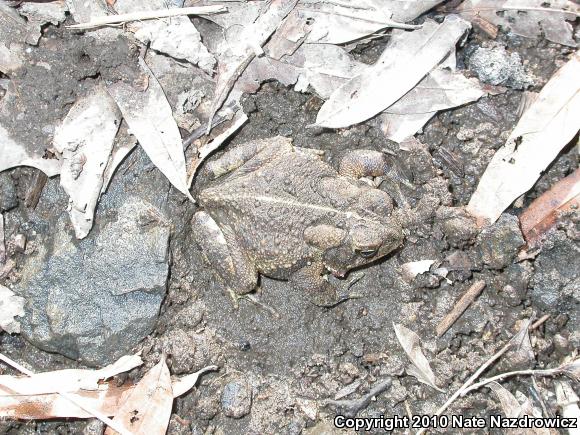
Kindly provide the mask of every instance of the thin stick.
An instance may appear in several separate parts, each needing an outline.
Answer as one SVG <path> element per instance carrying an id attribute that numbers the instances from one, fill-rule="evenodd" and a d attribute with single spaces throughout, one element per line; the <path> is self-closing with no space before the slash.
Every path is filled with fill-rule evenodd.
<path id="1" fill-rule="evenodd" d="M 537 329 L 540 326 L 551 316 L 548 314 L 546 314 L 544 315 L 531 325 L 530 329 L 533 330 Z"/>
<path id="2" fill-rule="evenodd" d="M 382 25 L 386 27 L 411 30 L 418 29 L 422 27 L 422 25 L 415 25 L 407 24 L 389 20 L 374 20 L 369 18 L 353 15 L 345 13 L 332 13 L 321 10 L 310 9 L 306 8 L 300 8 L 301 11 L 321 13 L 326 14 L 359 20 L 367 22 L 374 24 Z"/>
<path id="3" fill-rule="evenodd" d="M 480 280 L 474 283 L 456 303 L 453 308 L 443 319 L 436 328 L 437 337 L 441 337 L 458 319 L 481 292 L 485 288 L 486 284 L 484 281 Z"/>
<path id="4" fill-rule="evenodd" d="M 5 235 L 4 220 L 4 216 L 1 212 L 0 215 L 0 265 L 4 265 L 6 261 L 6 254 Z"/>
<path id="5" fill-rule="evenodd" d="M 434 415 L 439 416 L 460 396 L 464 390 L 470 387 L 473 383 L 486 369 L 514 346 L 514 344 L 520 345 L 523 337 L 528 333 L 530 321 L 527 321 L 523 328 L 516 334 L 495 354 L 489 359 L 471 376 L 464 383 L 436 412 Z M 420 429 L 415 435 L 420 435 L 426 431 L 426 429 Z"/>
<path id="6" fill-rule="evenodd" d="M 537 370 L 531 369 L 508 372 L 491 377 L 483 380 L 463 390 L 461 394 L 461 397 L 472 391 L 480 388 L 491 382 L 502 380 L 509 377 L 520 375 L 545 376 L 552 376 L 556 375 L 561 374 L 563 370 L 561 366 L 556 368 L 552 369 Z"/>
<path id="7" fill-rule="evenodd" d="M 89 407 L 83 404 L 78 398 L 73 395 L 63 391 L 55 391 L 60 395 L 68 400 L 72 403 L 80 408 L 87 413 L 92 415 L 110 427 L 122 435 L 132 435 L 132 434 L 112 420 L 100 412 Z M 0 360 L 4 362 L 8 365 L 30 377 L 34 375 L 34 373 L 18 363 L 1 353 L 0 354 Z"/>
<path id="8" fill-rule="evenodd" d="M 167 9 L 151 11 L 143 11 L 131 13 L 99 17 L 89 22 L 66 26 L 72 29 L 85 29 L 114 24 L 124 23 L 130 21 L 137 21 L 161 18 L 173 17 L 187 15 L 205 15 L 223 12 L 227 12 L 227 7 L 219 4 L 214 6 L 191 7 Z"/>
<path id="9" fill-rule="evenodd" d="M 522 11 L 528 11 L 547 12 L 556 13 L 571 14 L 580 17 L 580 13 L 572 11 L 561 9 L 552 8 L 536 7 L 527 7 L 507 6 L 494 8 L 492 7 L 472 8 L 468 8 L 456 11 L 460 14 L 465 13 L 477 13 L 483 11 L 505 11 L 509 10 Z"/>

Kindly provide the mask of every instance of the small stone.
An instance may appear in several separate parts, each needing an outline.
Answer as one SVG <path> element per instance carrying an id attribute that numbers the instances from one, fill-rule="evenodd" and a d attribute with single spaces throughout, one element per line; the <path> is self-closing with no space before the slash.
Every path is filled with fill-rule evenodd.
<path id="1" fill-rule="evenodd" d="M 177 435 L 191 435 L 190 422 L 181 418 L 177 414 L 172 414 L 169 423 L 167 431 L 168 434 Z"/>
<path id="2" fill-rule="evenodd" d="M 484 48 L 480 47 L 475 50 L 469 59 L 468 64 L 469 68 L 476 73 L 481 81 L 494 85 L 501 85 L 517 89 L 525 89 L 533 84 L 532 78 L 526 74 L 520 57 L 518 53 L 508 53 L 504 47 L 498 45 L 492 48 Z"/>
<path id="3" fill-rule="evenodd" d="M 82 435 L 102 435 L 104 432 L 105 428 L 105 424 L 99 420 L 97 419 L 91 419 L 82 430 Z"/>
<path id="4" fill-rule="evenodd" d="M 524 240 L 519 225 L 519 221 L 517 217 L 509 214 L 503 214 L 496 223 L 482 231 L 478 238 L 478 246 L 482 261 L 491 269 L 502 269 L 508 266 L 516 256 L 519 250 L 524 244 Z"/>
<path id="5" fill-rule="evenodd" d="M 196 334 L 179 329 L 175 329 L 167 332 L 163 337 L 162 346 L 162 350 L 169 356 L 169 360 L 172 373 L 177 374 L 184 374 L 194 372 L 209 364 L 210 362 L 210 344 L 205 336 Z"/>
<path id="6" fill-rule="evenodd" d="M 568 355 L 570 351 L 569 341 L 568 338 L 567 338 L 560 334 L 556 334 L 553 338 L 553 342 L 556 353 L 557 351 L 560 355 L 564 356 Z"/>
<path id="7" fill-rule="evenodd" d="M 18 234 L 14 236 L 12 240 L 12 244 L 17 252 L 24 252 L 26 247 L 26 237 L 22 234 Z"/>
<path id="8" fill-rule="evenodd" d="M 252 403 L 252 393 L 251 386 L 244 380 L 237 380 L 229 383 L 224 387 L 221 400 L 221 404 L 225 415 L 231 418 L 241 418 L 248 414 L 250 411 Z"/>
<path id="9" fill-rule="evenodd" d="M 441 228 L 446 237 L 447 241 L 454 247 L 462 247 L 475 237 L 477 230 L 475 222 L 465 210 L 455 207 L 449 207 L 441 206 L 436 213 L 436 220 L 440 222 Z"/>

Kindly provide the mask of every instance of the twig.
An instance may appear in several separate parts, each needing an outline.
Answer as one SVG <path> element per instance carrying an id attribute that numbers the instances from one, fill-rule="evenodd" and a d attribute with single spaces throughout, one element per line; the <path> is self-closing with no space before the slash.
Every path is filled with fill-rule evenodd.
<path id="1" fill-rule="evenodd" d="M 470 8 L 463 9 L 456 12 L 460 14 L 465 13 L 477 13 L 483 11 L 505 11 L 509 10 L 522 11 L 531 11 L 572 14 L 580 18 L 580 13 L 572 11 L 561 9 L 538 7 L 529 7 L 507 6 L 502 7 L 492 7 Z"/>
<path id="2" fill-rule="evenodd" d="M 96 18 L 89 22 L 66 26 L 71 29 L 85 29 L 103 26 L 113 24 L 119 24 L 131 21 L 137 21 L 161 18 L 173 17 L 187 15 L 205 15 L 223 12 L 227 12 L 227 7 L 219 4 L 214 6 L 191 7 L 181 8 L 166 9 L 151 11 L 143 11 L 124 14 L 105 16 Z"/>
<path id="3" fill-rule="evenodd" d="M 358 399 L 348 400 L 336 400 L 328 399 L 323 402 L 324 406 L 332 405 L 341 408 L 344 415 L 348 417 L 354 417 L 358 412 L 367 407 L 373 398 L 390 388 L 392 384 L 391 378 L 386 379 L 374 385 L 369 392 L 369 393 Z"/>
<path id="4" fill-rule="evenodd" d="M 533 330 L 537 329 L 540 326 L 551 316 L 548 314 L 546 314 L 544 315 L 531 325 L 530 329 Z"/>
<path id="5" fill-rule="evenodd" d="M 48 178 L 41 170 L 37 170 L 35 175 L 30 186 L 27 191 L 24 202 L 26 207 L 34 210 L 39 202 L 40 197 L 48 179 Z"/>
<path id="6" fill-rule="evenodd" d="M 457 398 L 461 396 L 463 391 L 470 387 L 477 378 L 492 364 L 513 347 L 519 347 L 529 330 L 530 321 L 528 320 L 522 329 L 510 339 L 510 341 L 505 345 L 495 354 L 489 359 L 471 376 L 464 383 L 436 412 L 434 416 L 440 416 Z M 425 432 L 426 429 L 421 429 L 415 434 L 420 435 Z"/>
<path id="7" fill-rule="evenodd" d="M 98 419 L 122 435 L 132 435 L 132 434 L 108 417 L 100 412 L 89 407 L 84 404 L 75 396 L 66 392 L 57 390 L 56 393 L 67 399 L 72 403 L 80 408 L 84 411 Z M 32 377 L 34 373 L 18 363 L 1 353 L 0 354 L 0 360 L 17 370 L 26 375 Z"/>
<path id="8" fill-rule="evenodd" d="M 564 365 L 553 369 L 534 370 L 534 369 L 521 370 L 510 372 L 503 373 L 483 380 L 477 383 L 472 385 L 468 388 L 464 389 L 461 394 L 461 397 L 472 391 L 480 388 L 491 382 L 502 380 L 509 377 L 520 375 L 543 376 L 553 376 L 561 374 L 565 372 Z"/>
<path id="9" fill-rule="evenodd" d="M 443 319 L 436 328 L 437 337 L 441 337 L 458 319 L 481 292 L 486 285 L 484 281 L 480 280 L 474 283 L 457 302 L 451 311 Z"/>
<path id="10" fill-rule="evenodd" d="M 4 216 L 1 212 L 0 215 L 0 265 L 4 265 L 6 261 L 6 254 L 5 233 L 4 220 Z"/>
<path id="11" fill-rule="evenodd" d="M 304 8 L 300 8 L 301 11 L 330 14 L 330 15 L 337 16 L 359 20 L 367 22 L 374 24 L 382 25 L 386 27 L 411 30 L 418 29 L 422 28 L 422 25 L 415 25 L 407 24 L 389 20 L 381 20 L 379 21 L 364 17 L 349 14 L 332 12 L 332 13 L 321 10 L 312 9 Z"/>

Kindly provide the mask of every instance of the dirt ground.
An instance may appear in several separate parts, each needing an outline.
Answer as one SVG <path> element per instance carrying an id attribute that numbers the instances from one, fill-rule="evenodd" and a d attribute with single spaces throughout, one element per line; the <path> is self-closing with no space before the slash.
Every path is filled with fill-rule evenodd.
<path id="1" fill-rule="evenodd" d="M 485 375 L 524 368 L 553 368 L 580 347 L 578 294 L 580 263 L 579 213 L 564 217 L 535 259 L 515 260 L 523 242 L 515 217 L 537 196 L 578 167 L 578 149 L 571 147 L 562 153 L 518 206 L 509 209 L 496 225 L 480 234 L 454 211 L 456 207 L 466 205 L 491 157 L 515 125 L 523 90 L 509 89 L 470 105 L 437 114 L 417 137 L 426 147 L 401 152 L 397 144 L 386 141 L 372 121 L 341 131 L 305 128 L 313 123 L 322 101 L 312 94 L 300 94 L 275 82 L 267 82 L 256 95 L 245 96 L 244 105 L 250 121 L 230 140 L 225 149 L 252 139 L 281 135 L 292 138 L 295 145 L 324 151 L 324 160 L 334 165 L 347 150 L 359 149 L 383 150 L 390 153 L 409 185 L 386 182 L 380 187 L 397 198 L 399 188 L 404 199 L 413 206 L 432 197 L 422 221 L 410 228 L 400 249 L 372 266 L 361 269 L 363 276 L 352 289 L 362 296 L 329 309 L 315 306 L 285 282 L 262 277 L 256 303 L 243 298 L 236 310 L 202 259 L 192 238 L 190 221 L 197 208 L 172 188 L 167 197 L 171 231 L 171 266 L 167 292 L 155 330 L 137 347 L 147 364 L 119 378 L 119 382 L 137 381 L 165 352 L 173 375 L 193 372 L 208 364 L 218 364 L 219 372 L 207 374 L 194 391 L 176 400 L 169 434 L 300 434 L 337 434 L 331 419 L 344 408 L 323 404 L 348 385 L 359 385 L 346 399 L 360 398 L 379 382 L 391 379 L 392 385 L 364 408 L 358 416 L 432 414 L 462 382 L 509 339 L 524 319 L 550 315 L 547 321 L 531 333 L 534 355 L 508 354 Z M 20 118 L 16 124 L 23 138 L 42 134 L 43 116 L 61 117 L 83 88 L 77 84 L 95 79 L 96 70 L 129 75 L 136 55 L 129 46 L 101 49 L 115 59 L 131 59 L 127 65 L 111 62 L 83 69 L 75 67 L 84 50 L 97 50 L 87 41 L 80 45 L 54 30 L 48 30 L 37 52 L 46 61 L 57 53 L 66 53 L 61 63 L 66 71 L 54 71 L 55 77 L 66 77 L 57 89 L 47 89 L 32 69 L 27 76 L 31 87 L 25 95 L 25 103 L 43 109 Z M 35 212 L 28 211 L 22 200 L 37 170 L 22 168 L 9 171 L 19 206 L 7 212 L 7 235 L 21 230 L 34 242 L 33 232 L 47 231 L 38 222 L 64 212 L 66 200 L 58 191 L 58 179 L 49 179 Z M 535 83 L 529 90 L 539 90 L 571 51 L 558 45 L 500 33 L 496 42 L 519 54 Z M 38 371 L 80 366 L 74 360 L 35 348 L 20 336 L 0 333 L 1 352 Z M 409 360 L 395 337 L 393 323 L 400 323 L 418 333 L 442 393 L 404 373 Z M 100 423 L 93 421 L 53 421 L 49 422 L 0 422 L 0 433 L 13 434 L 101 433 Z M 484 388 L 458 400 L 447 413 L 480 416 L 500 413 L 500 403 L 488 389 Z M 487 283 L 483 292 L 446 334 L 437 339 L 434 328 L 475 280 Z M 557 413 L 552 379 L 538 378 L 536 390 L 528 376 L 504 381 L 503 385 L 513 392 L 520 390 L 531 398 L 539 390 L 550 413 Z M 401 264 L 430 258 L 449 271 L 447 279 L 431 272 L 406 282 L 401 275 Z M 459 66 L 467 68 L 474 48 L 490 44 L 489 38 L 475 28 L 458 54 Z M 385 42 L 380 39 L 356 48 L 357 59 L 370 63 L 379 55 Z M 130 174 L 146 157 L 136 148 L 117 172 Z M 150 187 L 165 196 L 169 188 L 161 176 Z M 201 178 L 195 181 L 194 196 L 208 181 Z M 14 373 L 1 367 L 0 373 Z"/>

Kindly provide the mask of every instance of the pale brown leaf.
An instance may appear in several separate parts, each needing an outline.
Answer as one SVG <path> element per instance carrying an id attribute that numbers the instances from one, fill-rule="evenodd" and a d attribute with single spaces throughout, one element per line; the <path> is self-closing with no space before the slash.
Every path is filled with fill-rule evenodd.
<path id="1" fill-rule="evenodd" d="M 105 380 L 120 373 L 132 370 L 132 369 L 141 365 L 142 361 L 139 355 L 133 355 L 122 357 L 114 363 L 101 369 L 96 370 L 84 369 L 68 369 L 49 372 L 38 373 L 31 376 L 22 376 L 0 375 L 0 395 L 34 395 L 47 394 L 59 392 L 76 392 L 79 390 L 99 390 L 101 381 Z"/>
<path id="2" fill-rule="evenodd" d="M 522 116 L 503 147 L 496 152 L 481 178 L 479 184 L 466 209 L 483 225 L 495 222 L 504 210 L 521 195 L 531 188 L 545 169 L 553 160 L 564 146 L 568 144 L 579 130 L 580 124 L 580 53 L 575 53 L 569 61 L 549 80 L 533 103 Z"/>
<path id="3" fill-rule="evenodd" d="M 63 163 L 60 178 L 61 185 L 70 197 L 69 212 L 77 238 L 81 239 L 87 236 L 93 225 L 94 212 L 103 187 L 104 175 L 113 149 L 113 145 L 121 120 L 121 114 L 115 102 L 103 87 L 97 85 L 91 93 L 75 102 L 60 126 L 56 130 L 53 143 L 56 149 L 62 156 Z"/>
<path id="4" fill-rule="evenodd" d="M 514 33 L 525 37 L 536 38 L 543 34 L 550 41 L 575 47 L 577 45 L 573 38 L 573 28 L 572 23 L 578 16 L 579 6 L 570 0 L 465 0 L 456 10 L 462 16 L 483 28 L 490 34 L 494 33 L 493 26 L 500 26 Z"/>
<path id="5" fill-rule="evenodd" d="M 414 332 L 400 324 L 393 324 L 394 329 L 398 340 L 407 355 L 413 364 L 407 369 L 408 374 L 415 377 L 421 382 L 426 384 L 440 391 L 443 391 L 436 384 L 435 376 L 430 366 L 429 362 L 423 353 L 420 344 L 420 337 Z"/>
<path id="6" fill-rule="evenodd" d="M 162 357 L 160 362 L 150 370 L 127 396 L 120 408 L 115 414 L 114 421 L 119 424 L 130 433 L 137 435 L 165 435 L 169 423 L 173 402 L 173 397 L 170 373 L 165 361 L 165 357 Z M 113 429 L 107 428 L 104 435 L 112 435 L 116 433 Z"/>
<path id="7" fill-rule="evenodd" d="M 455 45 L 470 27 L 469 23 L 456 16 L 447 16 L 442 25 L 428 19 L 421 29 L 411 32 L 401 33 L 375 64 L 337 89 L 319 111 L 315 125 L 331 128 L 344 128 L 369 119 L 392 105 L 415 86 L 455 49 Z M 391 57 L 390 50 L 396 50 L 399 56 Z"/>
<path id="8" fill-rule="evenodd" d="M 92 418 L 93 416 L 58 393 L 26 394 L 13 394 L 9 392 L 3 393 L 0 388 L 0 417 L 12 419 L 36 420 L 41 419 L 70 418 Z M 78 390 L 73 393 L 69 393 L 77 402 L 81 402 L 87 407 L 107 416 L 112 416 L 116 414 L 120 407 L 136 387 L 131 384 L 117 385 L 116 381 L 100 382 L 98 388 L 89 390 Z M 178 397 L 188 392 L 196 384 L 200 375 L 208 371 L 216 370 L 218 366 L 208 366 L 193 374 L 187 375 L 172 381 L 173 397 Z"/>
<path id="9" fill-rule="evenodd" d="M 560 215 L 564 213 L 580 207 L 580 169 L 577 170 L 558 182 L 550 189 L 534 200 L 523 213 L 519 217 L 523 235 L 526 240 L 529 247 L 535 247 L 539 245 L 543 236 L 555 225 Z"/>
<path id="10" fill-rule="evenodd" d="M 173 116 L 172 110 L 160 84 L 148 68 L 143 59 L 139 59 L 145 81 L 141 89 L 136 88 L 134 84 L 127 83 L 120 81 L 108 86 L 107 89 L 119 107 L 132 133 L 137 139 L 151 160 L 175 187 L 193 201 L 188 191 L 185 159 L 180 132 Z"/>
<path id="11" fill-rule="evenodd" d="M 15 317 L 20 316 L 24 316 L 24 309 L 25 299 L 16 295 L 7 287 L 0 285 L 0 330 L 3 330 L 11 334 L 20 332 L 20 324 Z M 1 382 L 0 387 L 1 389 Z"/>

